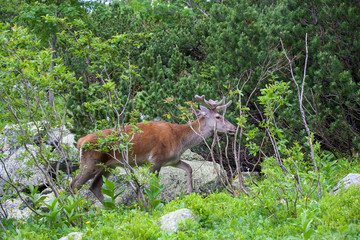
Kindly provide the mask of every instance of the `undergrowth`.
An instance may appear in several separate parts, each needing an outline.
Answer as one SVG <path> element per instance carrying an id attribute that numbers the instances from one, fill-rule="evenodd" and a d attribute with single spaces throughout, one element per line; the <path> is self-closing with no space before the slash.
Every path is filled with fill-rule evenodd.
<path id="1" fill-rule="evenodd" d="M 290 215 L 285 205 L 281 201 L 273 202 L 272 211 L 262 205 L 260 199 L 253 195 L 240 194 L 235 198 L 224 192 L 213 193 L 208 195 L 192 194 L 179 198 L 168 203 L 162 208 L 149 213 L 142 210 L 138 204 L 128 207 L 120 207 L 113 210 L 108 210 L 92 207 L 88 211 L 83 217 L 83 223 L 75 227 L 65 225 L 56 227 L 43 224 L 36 224 L 30 219 L 23 222 L 6 219 L 2 221 L 9 235 L 2 234 L 3 239 L 57 239 L 71 232 L 84 232 L 83 239 L 360 239 L 360 191 L 356 186 L 348 189 L 343 189 L 336 195 L 332 195 L 326 192 L 320 201 L 309 199 L 299 199 L 297 207 L 297 217 Z M 161 230 L 159 218 L 163 215 L 182 208 L 191 209 L 196 215 L 196 220 L 189 220 L 184 222 L 177 233 L 173 233 Z M 331 166 L 333 172 L 325 178 L 332 185 L 339 180 L 338 173 L 360 172 L 359 162 L 355 161 Z"/>

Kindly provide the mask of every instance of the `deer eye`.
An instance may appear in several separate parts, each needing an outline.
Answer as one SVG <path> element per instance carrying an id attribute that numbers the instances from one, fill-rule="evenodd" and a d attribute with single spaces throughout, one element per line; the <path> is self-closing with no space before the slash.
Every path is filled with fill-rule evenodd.
<path id="1" fill-rule="evenodd" d="M 220 119 L 221 117 L 220 116 L 216 116 L 216 119 Z"/>

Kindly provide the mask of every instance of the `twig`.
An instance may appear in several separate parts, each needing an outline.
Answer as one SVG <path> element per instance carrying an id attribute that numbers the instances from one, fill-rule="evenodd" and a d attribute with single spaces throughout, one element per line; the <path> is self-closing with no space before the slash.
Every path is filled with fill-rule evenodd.
<path id="1" fill-rule="evenodd" d="M 284 54 L 288 61 L 292 78 L 292 79 L 296 86 L 298 92 L 299 106 L 302 117 L 302 119 L 306 132 L 308 136 L 308 140 L 310 148 L 312 163 L 313 161 L 314 171 L 315 171 L 317 175 L 318 197 L 319 201 L 321 198 L 321 193 L 320 178 L 315 156 L 313 144 L 310 130 L 307 123 L 306 118 L 304 111 L 303 104 L 304 89 L 306 77 L 307 64 L 308 58 L 308 42 L 307 38 L 308 36 L 306 32 L 305 41 L 305 47 L 306 53 L 304 66 L 302 82 L 300 87 L 295 78 L 291 60 L 290 59 L 287 54 L 283 43 L 281 37 L 280 40 L 281 44 Z"/>

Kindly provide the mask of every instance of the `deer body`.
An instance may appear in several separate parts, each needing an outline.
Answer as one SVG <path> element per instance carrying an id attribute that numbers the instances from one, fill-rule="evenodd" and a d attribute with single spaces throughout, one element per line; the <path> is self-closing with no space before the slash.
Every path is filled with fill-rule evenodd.
<path id="1" fill-rule="evenodd" d="M 187 172 L 188 193 L 193 192 L 192 179 L 192 169 L 188 164 L 180 160 L 181 154 L 188 149 L 200 143 L 205 139 L 211 136 L 215 129 L 220 132 L 235 132 L 236 128 L 221 115 L 216 111 L 207 109 L 202 106 L 201 111 L 197 111 L 199 118 L 190 124 L 184 125 L 178 125 L 165 122 L 155 122 L 141 123 L 137 124 L 140 130 L 133 135 L 131 142 L 132 144 L 128 153 L 127 162 L 130 166 L 140 166 L 148 162 L 154 164 L 149 171 L 158 174 L 162 166 L 171 166 L 181 168 Z M 102 175 L 108 176 L 110 171 L 105 171 L 104 167 L 98 164 L 103 164 L 111 168 L 124 165 L 124 160 L 121 153 L 117 150 L 112 152 L 100 152 L 95 149 L 84 151 L 81 147 L 88 143 L 96 143 L 99 136 L 92 133 L 78 140 L 77 147 L 81 153 L 81 159 L 80 169 L 82 172 L 74 178 L 71 184 L 72 190 L 79 188 L 90 179 L 94 178 L 89 188 L 99 200 L 103 201 L 103 195 L 100 190 L 103 183 Z M 102 130 L 102 138 L 114 133 L 115 129 Z M 128 134 L 131 130 L 131 126 L 126 126 L 125 130 Z"/>

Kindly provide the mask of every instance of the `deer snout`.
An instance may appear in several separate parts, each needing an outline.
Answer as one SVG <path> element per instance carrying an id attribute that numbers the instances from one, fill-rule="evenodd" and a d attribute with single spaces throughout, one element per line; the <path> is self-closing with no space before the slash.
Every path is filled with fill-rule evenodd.
<path id="1" fill-rule="evenodd" d="M 229 126 L 229 130 L 228 128 L 227 133 L 231 134 L 229 135 L 234 135 L 236 132 L 236 128 L 233 124 L 230 128 Z"/>
<path id="2" fill-rule="evenodd" d="M 232 129 L 228 131 L 228 134 L 233 135 L 235 135 L 236 131 L 236 129 Z"/>

